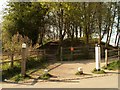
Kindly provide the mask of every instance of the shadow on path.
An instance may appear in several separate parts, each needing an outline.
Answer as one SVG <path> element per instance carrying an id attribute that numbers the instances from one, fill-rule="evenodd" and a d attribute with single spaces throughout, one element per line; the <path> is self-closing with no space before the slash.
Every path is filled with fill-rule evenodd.
<path id="1" fill-rule="evenodd" d="M 34 80 L 31 84 L 31 85 L 35 85 L 38 81 L 41 76 L 41 74 L 39 77 L 34 79 Z M 49 71 L 50 71 L 62 65 L 64 63 L 60 63 L 60 64 L 48 70 Z M 53 78 L 57 78 L 57 76 L 53 76 Z"/>

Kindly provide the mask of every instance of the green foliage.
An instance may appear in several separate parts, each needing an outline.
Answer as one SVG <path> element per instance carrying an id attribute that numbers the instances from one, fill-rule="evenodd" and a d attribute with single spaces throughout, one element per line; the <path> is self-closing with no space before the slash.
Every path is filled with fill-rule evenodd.
<path id="1" fill-rule="evenodd" d="M 93 69 L 92 73 L 99 74 L 105 74 L 105 71 L 100 69 L 101 70 L 97 70 L 95 69 L 97 68 Z"/>
<path id="2" fill-rule="evenodd" d="M 10 7 L 8 9 L 7 7 L 8 14 L 7 14 L 4 16 L 3 29 L 7 31 L 10 35 L 11 33 L 11 36 L 17 33 L 18 31 L 23 37 L 26 36 L 31 40 L 32 40 L 32 44 L 35 44 L 37 41 L 39 37 L 39 34 L 41 39 L 43 36 L 40 35 L 43 34 L 44 32 L 43 28 L 45 24 L 46 21 L 45 18 L 47 11 L 47 7 L 42 6 L 42 4 L 34 2 L 9 2 L 8 6 Z M 12 24 L 10 23 L 6 23 L 9 22 L 13 22 Z"/>
<path id="3" fill-rule="evenodd" d="M 5 79 L 11 79 L 17 81 L 22 80 L 23 76 L 22 78 L 20 74 L 21 72 L 21 67 L 20 63 L 16 62 L 14 63 L 14 67 L 10 68 L 12 67 L 8 64 L 6 64 L 2 65 L 2 77 L 1 75 L 3 82 L 4 80 Z M 29 70 L 33 70 L 37 68 L 45 68 L 46 66 L 46 60 L 43 58 L 29 58 L 26 63 L 27 64 L 26 67 L 26 72 L 29 73 Z"/>
<path id="4" fill-rule="evenodd" d="M 21 74 L 18 74 L 16 75 L 10 79 L 13 80 L 16 82 L 21 81 L 25 80 L 24 79 Z"/>
<path id="5" fill-rule="evenodd" d="M 39 79 L 48 80 L 51 76 L 52 78 L 52 75 L 48 73 L 47 74 L 43 74 L 42 77 L 41 75 Z"/>
<path id="6" fill-rule="evenodd" d="M 14 51 L 20 51 L 21 50 L 21 46 L 23 41 L 23 38 L 19 35 L 18 37 L 18 34 L 14 35 L 11 37 L 7 34 L 9 33 L 3 31 L 2 38 L 3 36 L 2 41 L 3 46 L 2 44 L 3 49 L 2 47 L 3 51 L 8 51 L 12 53 L 14 53 Z"/>
<path id="7" fill-rule="evenodd" d="M 35 57 L 36 58 L 31 57 L 27 59 L 26 65 L 27 69 L 26 67 L 27 70 L 34 69 L 39 67 L 44 68 L 47 66 L 46 61 L 47 63 L 46 59 L 42 58 L 44 57 L 39 58 Z"/>
<path id="8" fill-rule="evenodd" d="M 87 44 L 91 43 L 95 43 L 97 42 L 95 39 L 95 42 L 91 42 L 91 39 L 93 39 L 93 37 L 98 39 L 98 36 L 101 37 L 101 33 L 103 33 L 103 31 L 109 35 L 108 33 L 110 32 L 108 28 L 113 27 L 113 24 L 120 23 L 115 20 L 115 17 L 119 14 L 119 10 L 116 6 L 120 4 L 116 2 L 97 2 L 93 3 L 89 2 L 58 2 L 60 3 L 52 2 L 46 2 L 48 3 L 40 2 L 11 2 L 7 5 L 10 6 L 5 10 L 7 10 L 4 17 L 3 25 L 3 29 L 6 33 L 7 31 L 7 36 L 11 37 L 18 32 L 22 35 L 23 39 L 26 35 L 29 38 L 33 45 L 37 43 L 39 43 L 41 45 L 45 42 L 56 40 L 60 40 L 60 46 L 65 38 L 72 40 L 71 41 L 71 45 L 73 45 L 77 42 L 74 42 L 74 38 L 78 39 L 78 38 L 83 36 L 86 45 Z M 101 42 L 101 38 L 99 38 L 99 42 Z"/>
<path id="9" fill-rule="evenodd" d="M 25 80 L 32 78 L 31 77 L 27 75 L 26 74 L 24 78 L 21 74 L 18 74 L 14 76 L 9 80 L 15 80 L 13 81 L 17 82 Z"/>
<path id="10" fill-rule="evenodd" d="M 15 66 L 11 68 L 9 65 L 3 65 L 2 72 L 2 79 L 4 82 L 4 79 L 9 79 L 14 76 L 20 73 L 21 68 L 19 63 L 15 63 L 14 65 Z"/>
<path id="11" fill-rule="evenodd" d="M 103 69 L 114 70 L 120 70 L 120 60 L 115 60 L 117 61 L 114 61 L 110 63 L 109 63 L 107 67 L 104 66 Z"/>

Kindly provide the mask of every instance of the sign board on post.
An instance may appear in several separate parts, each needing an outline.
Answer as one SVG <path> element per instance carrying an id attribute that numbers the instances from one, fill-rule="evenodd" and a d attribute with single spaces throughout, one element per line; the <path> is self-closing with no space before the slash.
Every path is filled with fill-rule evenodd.
<path id="1" fill-rule="evenodd" d="M 72 47 L 70 48 L 71 52 L 71 60 L 73 60 L 73 54 L 74 48 Z"/>
<path id="2" fill-rule="evenodd" d="M 72 51 L 74 51 L 74 48 L 72 47 L 69 49 Z"/>
<path id="3" fill-rule="evenodd" d="M 26 48 L 26 44 L 24 43 L 22 44 L 22 48 L 26 49 L 24 48 Z"/>
<path id="4" fill-rule="evenodd" d="M 96 70 L 100 70 L 100 65 L 101 57 L 100 46 L 96 44 L 95 49 L 95 54 L 96 66 Z"/>

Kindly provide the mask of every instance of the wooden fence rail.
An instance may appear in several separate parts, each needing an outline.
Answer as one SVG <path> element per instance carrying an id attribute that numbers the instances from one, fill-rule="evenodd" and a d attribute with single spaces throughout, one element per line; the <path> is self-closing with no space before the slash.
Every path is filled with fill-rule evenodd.
<path id="1" fill-rule="evenodd" d="M 91 58 L 89 57 L 90 55 L 92 59 L 93 57 L 94 59 L 95 49 L 94 47 L 84 46 L 86 47 L 69 47 L 65 48 L 61 47 L 60 54 L 60 59 L 63 60 L 66 58 L 67 60 L 67 58 L 71 60 L 75 59 L 79 59 L 88 57 Z M 86 55 L 86 56 L 85 57 L 85 55 Z"/>
<path id="2" fill-rule="evenodd" d="M 107 54 L 108 52 L 108 58 L 118 57 L 119 59 L 120 56 L 119 51 L 120 53 L 120 49 L 115 49 L 111 50 L 108 50 Z"/>
<path id="3" fill-rule="evenodd" d="M 22 52 L 14 52 L 12 55 L 11 52 L 2 52 L 4 53 L 0 56 L 2 56 L 0 64 L 2 64 L 11 63 L 11 64 L 17 61 L 20 61 L 22 58 L 22 54 L 21 56 Z M 30 50 L 28 51 L 26 56 L 29 57 L 38 57 L 42 55 L 45 55 L 45 50 Z"/>
<path id="4" fill-rule="evenodd" d="M 107 67 L 108 63 L 108 59 L 113 58 L 118 58 L 119 61 L 120 59 L 120 48 L 111 50 L 105 49 L 105 64 Z"/>
<path id="5" fill-rule="evenodd" d="M 12 63 L 10 62 L 12 61 L 7 61 L 3 62 L 0 62 L 0 64 Z M 20 59 L 16 59 L 18 60 L 14 60 L 14 62 L 22 60 Z"/>

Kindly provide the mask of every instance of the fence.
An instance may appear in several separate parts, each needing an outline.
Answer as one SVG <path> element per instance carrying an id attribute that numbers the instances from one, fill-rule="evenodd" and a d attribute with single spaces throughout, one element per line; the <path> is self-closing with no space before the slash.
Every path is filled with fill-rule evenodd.
<path id="1" fill-rule="evenodd" d="M 22 58 L 22 52 L 21 51 L 17 52 L 12 52 L 8 51 L 10 52 L 3 52 L 2 57 L 0 64 L 11 63 L 11 66 L 13 66 L 13 63 L 17 61 L 19 61 L 20 62 Z M 45 56 L 45 50 L 30 50 L 26 51 L 26 57 L 36 57 Z"/>
<path id="2" fill-rule="evenodd" d="M 116 59 L 117 57 L 119 61 L 120 59 L 120 48 L 116 49 L 112 49 L 112 50 L 105 49 L 105 62 L 107 67 L 108 63 L 108 60 L 112 58 L 112 59 L 115 58 Z"/>
<path id="3" fill-rule="evenodd" d="M 90 46 L 84 46 L 82 47 L 69 47 L 65 48 L 61 47 L 60 53 L 60 57 L 61 61 L 64 60 L 77 60 L 80 59 L 78 60 L 83 59 L 87 59 L 94 58 L 95 54 L 95 48 Z"/>

